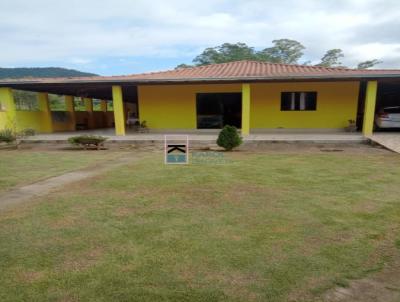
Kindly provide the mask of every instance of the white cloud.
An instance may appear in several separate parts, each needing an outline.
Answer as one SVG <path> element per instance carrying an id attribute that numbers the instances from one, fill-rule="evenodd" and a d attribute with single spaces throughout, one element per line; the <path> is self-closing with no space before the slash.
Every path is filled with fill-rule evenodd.
<path id="1" fill-rule="evenodd" d="M 219 45 L 224 42 L 236 42 L 240 41 L 259 48 L 268 47 L 273 39 L 282 38 L 293 38 L 303 43 L 307 47 L 304 60 L 318 60 L 328 48 L 342 48 L 347 57 L 342 61 L 351 66 L 362 60 L 377 58 L 385 62 L 382 66 L 400 68 L 400 38 L 397 32 L 400 16 L 400 1 L 354 0 L 323 1 L 313 0 L 304 1 L 286 0 L 243 0 L 163 1 L 123 0 L 105 1 L 85 0 L 54 1 L 46 0 L 2 0 L 0 4 L 0 33 L 1 47 L 0 66 L 36 65 L 50 62 L 61 65 L 76 64 L 87 64 L 99 58 L 111 58 L 144 56 L 158 58 L 180 58 L 184 61 L 206 47 Z"/>

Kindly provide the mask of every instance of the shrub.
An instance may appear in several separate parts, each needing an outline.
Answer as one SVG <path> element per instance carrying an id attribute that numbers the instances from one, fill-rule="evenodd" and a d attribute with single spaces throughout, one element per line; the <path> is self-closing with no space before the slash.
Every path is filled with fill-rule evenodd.
<path id="1" fill-rule="evenodd" d="M 16 139 L 16 137 L 14 133 L 11 129 L 3 129 L 5 130 L 0 130 L 0 142 L 4 142 L 9 143 L 14 142 Z"/>
<path id="2" fill-rule="evenodd" d="M 89 146 L 96 146 L 97 148 L 102 145 L 107 138 L 106 137 L 89 135 L 82 135 L 78 136 L 69 137 L 68 142 L 74 145 L 78 145 L 86 147 L 85 148 Z"/>
<path id="3" fill-rule="evenodd" d="M 23 137 L 34 136 L 36 133 L 35 129 L 29 128 L 25 128 L 27 129 L 23 129 L 19 134 L 19 136 Z"/>
<path id="4" fill-rule="evenodd" d="M 236 128 L 233 126 L 226 125 L 220 132 L 217 141 L 218 146 L 222 147 L 226 150 L 229 151 L 236 147 L 237 147 L 242 144 L 242 139 L 239 134 Z"/>

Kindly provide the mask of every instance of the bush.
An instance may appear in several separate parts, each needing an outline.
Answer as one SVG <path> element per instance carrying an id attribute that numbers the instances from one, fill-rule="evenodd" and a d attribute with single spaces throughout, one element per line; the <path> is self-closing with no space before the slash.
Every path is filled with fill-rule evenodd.
<path id="1" fill-rule="evenodd" d="M 36 133 L 35 129 L 29 128 L 25 128 L 27 129 L 23 129 L 19 134 L 19 136 L 24 137 L 34 136 Z"/>
<path id="2" fill-rule="evenodd" d="M 74 145 L 78 145 L 86 147 L 85 148 L 89 146 L 96 146 L 97 148 L 102 145 L 107 138 L 106 137 L 89 135 L 83 135 L 79 136 L 69 137 L 68 142 Z"/>
<path id="3" fill-rule="evenodd" d="M 217 141 L 218 146 L 222 147 L 226 150 L 229 151 L 236 147 L 240 146 L 242 143 L 242 139 L 239 134 L 236 128 L 233 126 L 226 125 L 220 132 Z"/>
<path id="4" fill-rule="evenodd" d="M 16 139 L 16 137 L 14 133 L 11 129 L 3 129 L 5 130 L 0 130 L 0 142 L 4 142 L 9 143 L 14 142 Z"/>

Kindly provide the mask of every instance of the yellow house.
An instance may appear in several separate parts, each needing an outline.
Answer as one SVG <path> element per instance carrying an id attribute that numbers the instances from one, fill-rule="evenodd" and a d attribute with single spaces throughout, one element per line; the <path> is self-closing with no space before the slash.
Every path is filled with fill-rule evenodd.
<path id="1" fill-rule="evenodd" d="M 276 64 L 256 61 L 238 61 L 227 63 L 125 76 L 106 77 L 30 79 L 8 80 L 0 81 L 0 129 L 12 127 L 16 129 L 31 128 L 44 133 L 63 131 L 73 131 L 83 128 L 92 129 L 114 127 L 116 135 L 125 135 L 129 124 L 146 122 L 148 129 L 167 132 L 184 130 L 199 131 L 210 131 L 221 128 L 228 124 L 238 127 L 244 136 L 261 131 L 275 129 L 308 129 L 341 130 L 356 126 L 366 135 L 372 135 L 376 110 L 388 102 L 400 102 L 400 70 L 358 70 L 343 68 L 333 68 L 299 65 Z M 36 111 L 28 111 L 18 110 L 13 94 L 14 89 L 38 92 Z M 50 109 L 48 94 L 65 95 L 65 112 L 56 114 Z M 75 110 L 75 101 L 77 97 L 82 99 L 85 105 L 84 112 Z M 93 110 L 93 99 L 100 100 L 100 110 Z M 112 100 L 113 112 L 107 109 L 107 100 Z"/>

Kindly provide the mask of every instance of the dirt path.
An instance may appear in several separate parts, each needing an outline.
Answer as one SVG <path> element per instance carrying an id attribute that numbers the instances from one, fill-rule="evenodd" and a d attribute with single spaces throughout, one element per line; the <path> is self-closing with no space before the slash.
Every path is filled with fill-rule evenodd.
<path id="1" fill-rule="evenodd" d="M 325 295 L 323 301 L 326 302 L 400 302 L 400 254 L 397 249 L 394 253 L 394 257 L 392 261 L 384 267 L 381 271 L 371 274 L 364 278 L 357 280 L 352 280 L 347 288 L 337 287 L 328 291 Z"/>
<path id="2" fill-rule="evenodd" d="M 352 281 L 348 288 L 337 288 L 333 290 L 328 294 L 326 296 L 324 301 L 335 302 L 396 302 L 400 301 L 400 280 L 398 271 L 388 270 L 373 277 Z"/>
<path id="3" fill-rule="evenodd" d="M 140 158 L 136 152 L 111 161 L 83 169 L 70 172 L 43 180 L 2 193 L 0 193 L 0 211 L 12 206 L 25 202 L 34 197 L 44 196 L 51 192 L 51 191 L 67 184 L 75 182 L 101 174 L 111 169 L 128 164 Z"/>

